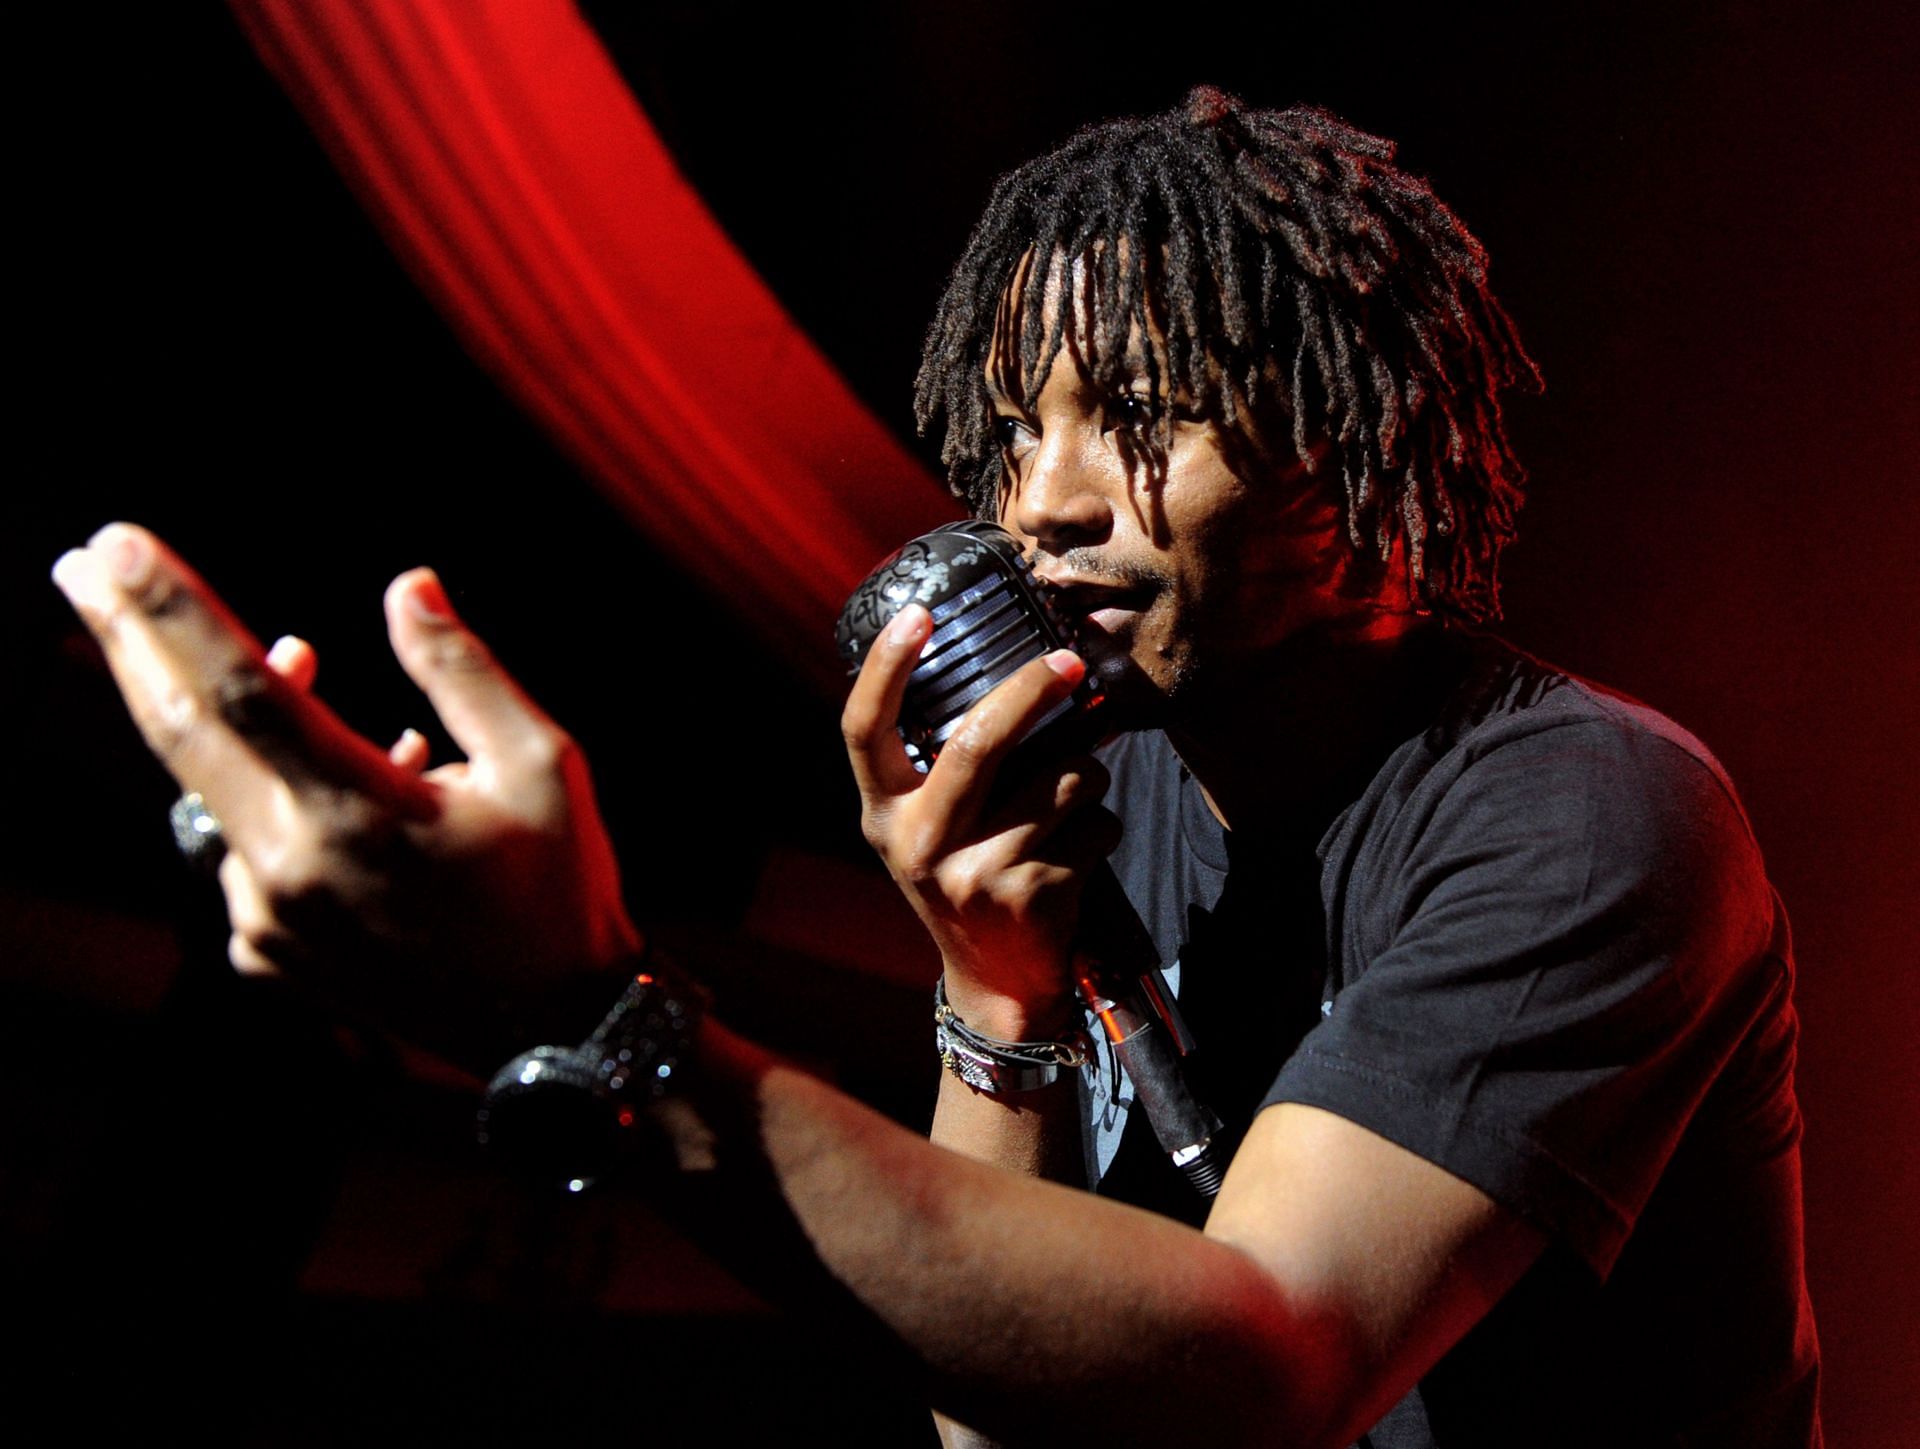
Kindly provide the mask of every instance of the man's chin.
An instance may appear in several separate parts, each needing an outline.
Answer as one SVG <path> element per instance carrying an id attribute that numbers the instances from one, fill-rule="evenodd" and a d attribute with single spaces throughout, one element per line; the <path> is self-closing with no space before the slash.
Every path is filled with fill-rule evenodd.
<path id="1" fill-rule="evenodd" d="M 1101 711 L 1107 728 L 1114 733 L 1163 727 L 1167 711 L 1167 700 L 1162 690 L 1126 651 L 1108 641 L 1108 648 L 1090 647 L 1084 651 L 1089 673 L 1106 699 Z"/>

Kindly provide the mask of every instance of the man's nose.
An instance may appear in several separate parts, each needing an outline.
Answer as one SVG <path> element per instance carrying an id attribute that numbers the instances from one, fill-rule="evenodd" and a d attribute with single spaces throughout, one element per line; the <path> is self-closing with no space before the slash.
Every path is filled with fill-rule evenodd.
<path id="1" fill-rule="evenodd" d="M 1033 542 L 1043 553 L 1056 554 L 1106 541 L 1111 532 L 1113 518 L 1109 484 L 1097 460 L 1084 456 L 1085 441 L 1068 432 L 1058 432 L 1043 438 L 1024 468 L 1015 475 L 1000 519 L 1005 527 Z"/>

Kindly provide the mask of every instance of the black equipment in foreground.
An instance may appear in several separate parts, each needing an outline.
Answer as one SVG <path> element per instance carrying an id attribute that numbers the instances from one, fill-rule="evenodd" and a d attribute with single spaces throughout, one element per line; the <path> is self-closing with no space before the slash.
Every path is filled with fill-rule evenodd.
<path id="1" fill-rule="evenodd" d="M 874 641 L 899 611 L 917 602 L 930 610 L 933 629 L 907 685 L 898 728 L 917 767 L 926 771 L 967 710 L 1024 664 L 1076 642 L 1072 621 L 1061 615 L 1008 531 L 978 520 L 950 524 L 913 539 L 875 569 L 847 601 L 835 632 L 840 654 L 856 672 Z M 1222 1124 L 1188 1089 L 1180 1059 L 1193 1048 L 1161 975 L 1158 951 L 1104 861 L 1087 879 L 1082 904 L 1078 991 L 1126 1073 L 1163 1149 L 1203 1196 L 1216 1194 L 1225 1168 L 1214 1146 Z M 1043 748 L 1058 734 L 1081 736 L 1088 711 L 1097 711 L 1105 698 L 1090 673 L 1074 693 L 1039 722 L 1021 749 Z"/>

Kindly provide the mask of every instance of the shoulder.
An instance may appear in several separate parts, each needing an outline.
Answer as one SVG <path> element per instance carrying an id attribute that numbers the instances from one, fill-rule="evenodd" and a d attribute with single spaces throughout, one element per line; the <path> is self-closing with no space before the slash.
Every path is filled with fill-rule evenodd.
<path id="1" fill-rule="evenodd" d="M 1405 754 L 1387 793 L 1426 796 L 1427 824 L 1500 836 L 1522 829 L 1619 854 L 1640 845 L 1664 853 L 1691 840 L 1711 837 L 1718 849 L 1751 849 L 1752 831 L 1734 786 L 1722 765 L 1700 739 L 1670 717 L 1634 698 L 1543 662 L 1489 636 L 1473 636 L 1465 679 L 1432 726 Z"/>
<path id="2" fill-rule="evenodd" d="M 1457 936 L 1461 951 L 1485 952 L 1496 943 L 1535 951 L 1556 935 L 1593 952 L 1598 937 L 1636 938 L 1646 950 L 1726 933 L 1735 956 L 1756 945 L 1775 915 L 1758 846 L 1728 775 L 1701 740 L 1657 710 L 1483 636 L 1474 636 L 1464 681 L 1423 735 L 1406 742 L 1324 843 L 1324 862 L 1343 902 L 1352 943 L 1369 957 L 1411 937 Z"/>
<path id="3" fill-rule="evenodd" d="M 1496 643 L 1477 640 L 1475 668 L 1423 736 L 1405 743 L 1354 815 L 1340 825 L 1325 863 L 1334 991 L 1330 1011 L 1283 1071 L 1268 1100 L 1315 1104 L 1368 1128 L 1454 1173 L 1572 1245 L 1604 1276 L 1703 1095 L 1759 1015 L 1779 1010 L 1786 967 L 1784 924 L 1727 774 L 1694 736 L 1650 708 Z"/>
<path id="4" fill-rule="evenodd" d="M 1428 735 L 1427 744 L 1435 754 L 1458 750 L 1467 764 L 1512 743 L 1566 729 L 1581 729 L 1628 760 L 1655 772 L 1701 773 L 1731 797 L 1734 788 L 1723 767 L 1700 739 L 1671 718 L 1631 696 L 1538 659 L 1492 636 L 1475 634 L 1466 638 L 1467 667 L 1462 681 Z"/>

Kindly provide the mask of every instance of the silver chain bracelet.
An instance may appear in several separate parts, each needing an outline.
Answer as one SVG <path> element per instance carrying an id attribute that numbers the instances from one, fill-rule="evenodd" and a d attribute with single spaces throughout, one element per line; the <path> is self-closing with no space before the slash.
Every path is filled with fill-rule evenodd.
<path id="1" fill-rule="evenodd" d="M 1011 1042 L 988 1037 L 969 1028 L 948 1004 L 943 977 L 936 983 L 934 1016 L 937 1049 L 944 1067 L 974 1090 L 992 1094 L 1022 1093 L 1043 1088 L 1058 1080 L 1063 1072 L 1084 1067 L 1089 1058 L 1084 1032 L 1065 1040 Z"/>

